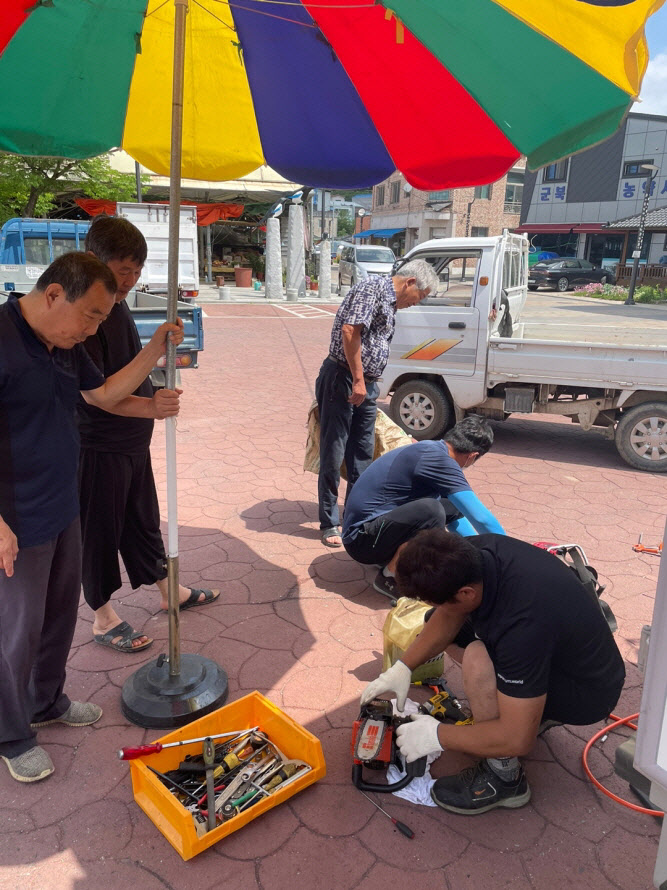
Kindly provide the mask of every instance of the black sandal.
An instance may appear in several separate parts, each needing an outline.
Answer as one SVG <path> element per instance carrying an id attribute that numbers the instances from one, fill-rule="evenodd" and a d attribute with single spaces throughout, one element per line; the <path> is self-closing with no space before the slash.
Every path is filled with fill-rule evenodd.
<path id="1" fill-rule="evenodd" d="M 152 638 L 138 646 L 133 646 L 133 641 L 147 635 L 141 632 L 137 632 L 127 622 L 123 621 L 120 624 L 103 634 L 94 634 L 94 640 L 99 644 L 116 650 L 122 652 L 129 653 L 141 651 L 149 647 L 153 642 Z M 122 638 L 114 642 L 117 637 Z"/>

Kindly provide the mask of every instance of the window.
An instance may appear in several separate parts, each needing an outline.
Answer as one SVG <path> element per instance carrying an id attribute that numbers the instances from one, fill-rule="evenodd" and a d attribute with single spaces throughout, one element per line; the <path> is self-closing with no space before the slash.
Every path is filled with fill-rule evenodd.
<path id="1" fill-rule="evenodd" d="M 427 201 L 436 203 L 438 202 L 451 201 L 451 189 L 444 189 L 442 190 L 428 192 Z"/>
<path id="2" fill-rule="evenodd" d="M 663 250 L 667 251 L 667 236 L 666 234 L 663 246 Z"/>
<path id="3" fill-rule="evenodd" d="M 503 255 L 503 262 L 502 285 L 504 289 L 520 287 L 522 280 L 522 252 L 516 247 L 509 245 Z"/>
<path id="4" fill-rule="evenodd" d="M 394 204 L 399 202 L 400 198 L 400 188 L 401 184 L 400 180 L 396 180 L 391 183 L 390 203 Z"/>
<path id="5" fill-rule="evenodd" d="M 579 261 L 580 268 L 588 270 L 590 270 L 594 268 L 593 264 L 583 259 Z"/>
<path id="6" fill-rule="evenodd" d="M 510 172 L 507 176 L 505 189 L 504 212 L 509 213 L 520 213 L 521 207 L 524 184 L 524 173 Z"/>
<path id="7" fill-rule="evenodd" d="M 492 185 L 476 186 L 474 192 L 474 198 L 485 199 L 489 199 L 490 201 Z"/>
<path id="8" fill-rule="evenodd" d="M 484 227 L 472 226 L 471 229 L 471 237 L 488 237 L 488 227 Z"/>
<path id="9" fill-rule="evenodd" d="M 481 256 L 481 252 L 472 250 L 447 254 L 440 253 L 434 254 L 421 254 L 418 259 L 423 259 L 430 263 L 438 274 L 439 284 L 436 293 L 428 296 L 424 302 L 430 305 L 446 305 L 461 307 L 467 307 L 472 305 L 479 263 Z"/>
<path id="10" fill-rule="evenodd" d="M 376 187 L 376 205 L 380 206 L 384 205 L 385 199 L 385 185 L 381 185 Z"/>
<path id="11" fill-rule="evenodd" d="M 633 177 L 644 178 L 650 175 L 651 171 L 643 170 L 642 166 L 646 164 L 653 164 L 653 159 L 646 160 L 630 161 L 624 163 L 623 172 L 623 177 Z"/>
<path id="12" fill-rule="evenodd" d="M 568 166 L 568 158 L 557 163 L 546 166 L 543 172 L 543 182 L 562 182 L 567 180 Z"/>
<path id="13" fill-rule="evenodd" d="M 25 263 L 30 264 L 49 265 L 51 261 L 50 254 L 50 248 L 47 236 L 40 238 L 26 238 L 24 242 L 25 248 Z"/>

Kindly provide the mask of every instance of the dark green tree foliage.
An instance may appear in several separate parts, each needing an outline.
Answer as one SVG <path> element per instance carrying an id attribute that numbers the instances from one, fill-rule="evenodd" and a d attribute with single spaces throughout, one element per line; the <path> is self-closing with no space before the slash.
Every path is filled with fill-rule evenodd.
<path id="1" fill-rule="evenodd" d="M 56 199 L 81 196 L 118 201 L 127 201 L 135 199 L 136 185 L 134 174 L 119 173 L 111 167 L 108 156 L 104 155 L 85 160 L 29 157 L 0 153 L 0 224 L 12 217 L 43 217 L 56 207 Z"/>

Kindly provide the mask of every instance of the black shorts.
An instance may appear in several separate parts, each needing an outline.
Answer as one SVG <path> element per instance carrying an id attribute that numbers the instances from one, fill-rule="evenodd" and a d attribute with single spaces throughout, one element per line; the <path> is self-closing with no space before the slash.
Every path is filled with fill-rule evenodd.
<path id="1" fill-rule="evenodd" d="M 446 499 L 423 498 L 402 505 L 365 523 L 353 540 L 344 537 L 343 541 L 346 551 L 355 561 L 367 565 L 379 565 L 384 566 L 392 559 L 400 545 L 410 540 L 421 530 L 433 528 L 445 528 L 448 523 L 460 518 L 462 514 Z"/>
<path id="2" fill-rule="evenodd" d="M 605 687 L 592 686 L 575 677 L 566 675 L 559 671 L 550 670 L 549 682 L 542 720 L 555 720 L 564 724 L 586 726 L 603 720 L 612 712 L 618 701 L 623 687 L 624 677 L 618 677 Z M 477 640 L 471 623 L 467 618 L 453 643 L 463 648 Z M 429 620 L 435 609 L 431 609 L 424 617 L 425 622 Z"/>

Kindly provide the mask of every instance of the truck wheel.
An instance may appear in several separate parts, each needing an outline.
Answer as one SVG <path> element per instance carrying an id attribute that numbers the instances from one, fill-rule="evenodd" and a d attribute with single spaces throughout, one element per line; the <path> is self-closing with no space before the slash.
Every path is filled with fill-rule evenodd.
<path id="1" fill-rule="evenodd" d="M 607 283 L 607 279 L 608 280 L 606 275 L 603 275 L 600 279 L 600 284 L 604 285 Z"/>
<path id="2" fill-rule="evenodd" d="M 565 277 L 560 277 L 557 282 L 557 287 L 558 291 L 562 292 L 566 292 L 569 287 L 569 280 Z"/>
<path id="3" fill-rule="evenodd" d="M 428 381 L 416 379 L 403 384 L 395 390 L 391 400 L 391 410 L 393 419 L 402 429 L 417 440 L 440 439 L 453 422 L 453 414 L 449 401 L 440 387 Z"/>
<path id="4" fill-rule="evenodd" d="M 667 402 L 648 402 L 632 408 L 624 412 L 616 428 L 615 441 L 618 452 L 626 462 L 637 469 L 655 472 L 667 472 Z"/>

